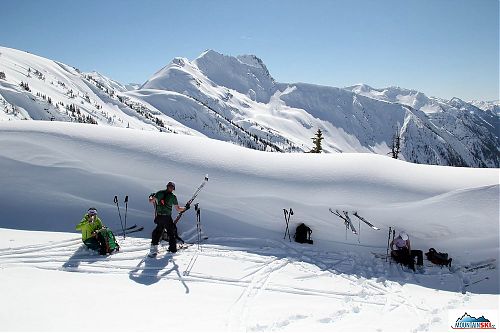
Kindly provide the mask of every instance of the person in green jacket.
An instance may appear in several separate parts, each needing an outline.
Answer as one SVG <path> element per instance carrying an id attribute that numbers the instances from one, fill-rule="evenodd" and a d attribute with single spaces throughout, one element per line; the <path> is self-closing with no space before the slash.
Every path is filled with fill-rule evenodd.
<path id="1" fill-rule="evenodd" d="M 97 210 L 93 207 L 88 209 L 88 212 L 84 216 L 80 223 L 76 226 L 76 230 L 81 230 L 82 234 L 82 240 L 85 245 L 90 249 L 98 251 L 101 249 L 102 237 L 99 237 L 99 232 L 105 228 L 102 223 L 100 219 L 97 215 Z"/>
<path id="2" fill-rule="evenodd" d="M 155 217 L 154 222 L 156 226 L 152 233 L 152 238 L 149 256 L 152 257 L 156 256 L 158 252 L 158 245 L 164 229 L 166 229 L 169 240 L 169 246 L 168 250 L 173 253 L 177 252 L 176 241 L 176 227 L 171 216 L 173 208 L 175 208 L 177 212 L 182 213 L 190 208 L 189 202 L 185 207 L 180 207 L 176 196 L 173 192 L 175 189 L 175 182 L 169 181 L 165 190 L 161 190 L 155 193 L 152 193 L 149 197 L 149 202 L 155 205 Z"/>

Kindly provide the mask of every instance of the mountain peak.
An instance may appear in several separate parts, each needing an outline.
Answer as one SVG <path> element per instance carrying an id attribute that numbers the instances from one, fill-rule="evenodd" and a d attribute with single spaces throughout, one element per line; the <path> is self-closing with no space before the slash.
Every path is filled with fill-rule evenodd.
<path id="1" fill-rule="evenodd" d="M 199 59 L 217 59 L 226 56 L 212 49 L 208 49 L 204 51 L 193 61 L 195 62 Z"/>
<path id="2" fill-rule="evenodd" d="M 363 83 L 359 83 L 354 85 L 346 87 L 344 88 L 346 89 L 359 94 L 360 93 L 364 93 L 372 91 L 381 91 Z"/>
<path id="3" fill-rule="evenodd" d="M 227 87 L 249 96 L 259 102 L 268 102 L 275 90 L 275 82 L 262 60 L 254 55 L 241 55 L 236 57 L 222 54 L 216 51 L 210 49 L 205 51 L 197 58 L 192 63 L 208 78 L 217 85 Z"/>

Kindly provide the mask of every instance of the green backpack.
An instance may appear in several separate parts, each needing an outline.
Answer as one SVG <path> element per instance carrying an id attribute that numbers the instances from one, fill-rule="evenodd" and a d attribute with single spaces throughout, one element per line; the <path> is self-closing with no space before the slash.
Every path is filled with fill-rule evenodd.
<path id="1" fill-rule="evenodd" d="M 103 255 L 108 254 L 109 254 L 115 251 L 119 251 L 119 246 L 113 233 L 110 229 L 104 228 L 98 231 L 98 240 L 100 245 L 99 254 Z"/>

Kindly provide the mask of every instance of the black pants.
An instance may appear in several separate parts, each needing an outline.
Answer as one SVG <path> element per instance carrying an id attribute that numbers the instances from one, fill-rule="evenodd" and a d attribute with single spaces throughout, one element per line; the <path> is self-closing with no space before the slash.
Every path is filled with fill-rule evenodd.
<path id="1" fill-rule="evenodd" d="M 169 252 L 176 252 L 177 250 L 175 232 L 175 226 L 172 219 L 171 215 L 157 215 L 155 218 L 156 227 L 152 233 L 152 245 L 158 245 L 164 229 L 166 229 L 169 240 Z"/>
<path id="2" fill-rule="evenodd" d="M 417 259 L 417 265 L 423 265 L 423 252 L 420 250 L 411 250 L 411 254 L 410 255 L 413 261 L 416 256 Z"/>
<path id="3" fill-rule="evenodd" d="M 102 229 L 98 231 L 96 236 L 93 236 L 83 241 L 84 243 L 89 249 L 94 250 L 99 252 L 99 254 L 103 255 L 109 252 L 111 252 L 109 248 L 109 244 L 106 241 L 106 239 L 103 233 L 106 230 Z"/>
<path id="4" fill-rule="evenodd" d="M 423 252 L 420 250 L 411 250 L 409 253 L 408 249 L 401 249 L 399 250 L 395 250 L 391 251 L 391 255 L 395 260 L 395 261 L 404 265 L 407 266 L 413 270 L 415 270 L 415 256 L 417 259 L 417 265 L 423 265 Z"/>

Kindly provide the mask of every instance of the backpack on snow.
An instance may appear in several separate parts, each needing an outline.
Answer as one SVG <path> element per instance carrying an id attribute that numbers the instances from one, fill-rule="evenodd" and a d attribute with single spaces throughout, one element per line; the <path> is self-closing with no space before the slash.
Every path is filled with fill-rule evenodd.
<path id="1" fill-rule="evenodd" d="M 299 243 L 306 243 L 313 244 L 313 240 L 310 238 L 312 231 L 310 228 L 303 223 L 302 223 L 296 228 L 296 232 L 294 236 L 295 241 Z"/>
<path id="2" fill-rule="evenodd" d="M 97 234 L 97 238 L 100 245 L 99 252 L 99 254 L 103 255 L 114 252 L 115 251 L 119 251 L 119 246 L 113 233 L 110 229 L 106 228 L 102 228 L 104 229 L 99 230 Z"/>
<path id="3" fill-rule="evenodd" d="M 451 266 L 452 258 L 448 258 L 448 253 L 444 253 L 438 252 L 433 248 L 430 248 L 428 252 L 426 253 L 425 254 L 428 260 L 437 265 L 446 266 Z"/>

